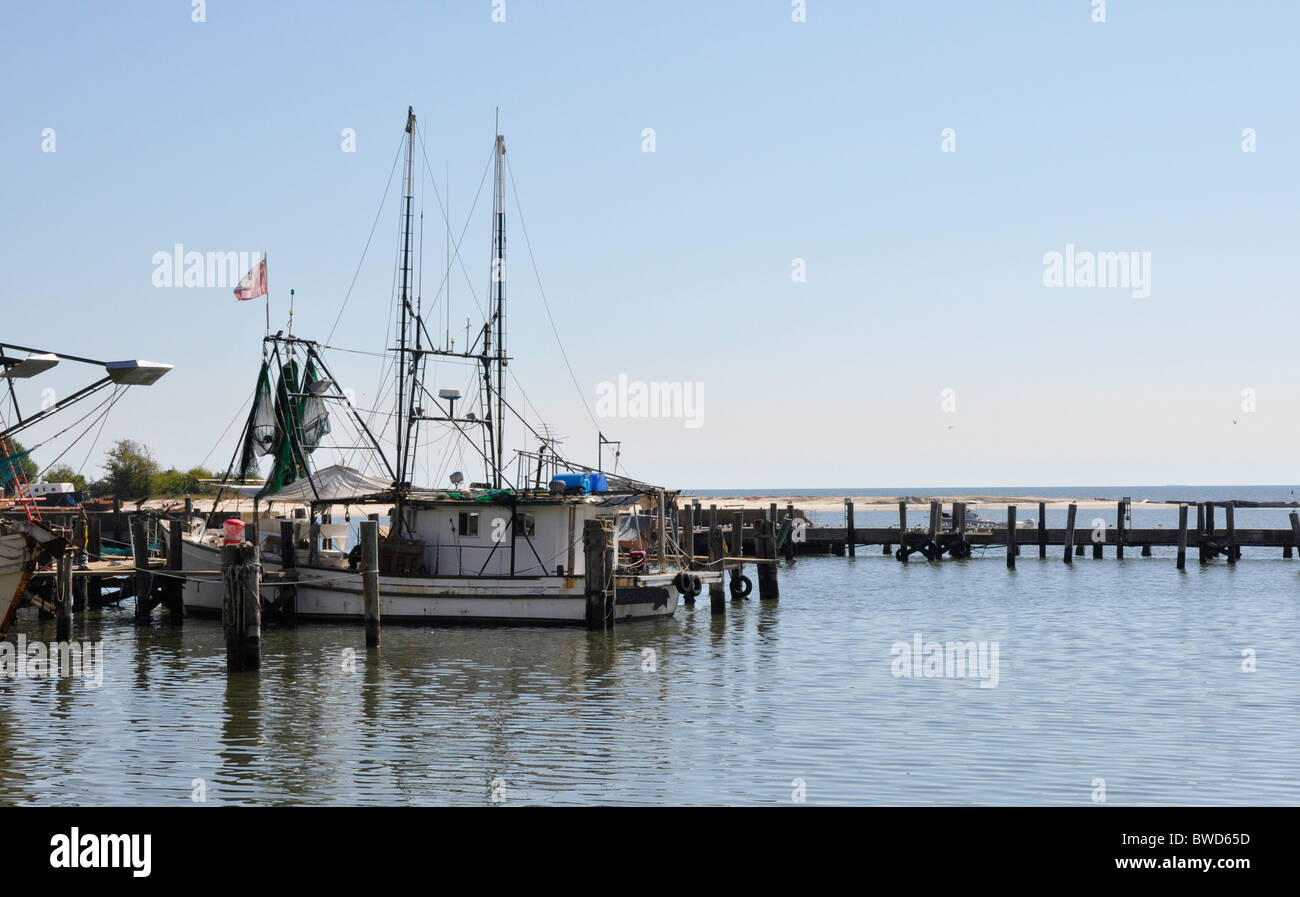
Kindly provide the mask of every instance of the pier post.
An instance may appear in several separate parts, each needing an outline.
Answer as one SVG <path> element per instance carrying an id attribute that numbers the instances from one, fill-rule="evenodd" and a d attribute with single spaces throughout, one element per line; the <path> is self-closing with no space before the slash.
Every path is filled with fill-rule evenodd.
<path id="1" fill-rule="evenodd" d="M 771 502 L 769 505 L 769 521 L 775 526 L 778 521 L 778 516 L 777 503 Z"/>
<path id="2" fill-rule="evenodd" d="M 72 583 L 75 552 L 74 548 L 67 548 L 58 556 L 56 571 L 56 642 L 68 642 L 71 638 L 73 611 Z"/>
<path id="3" fill-rule="evenodd" d="M 1015 569 L 1017 549 L 1017 507 L 1013 504 L 1009 504 L 1007 510 L 1007 550 L 1006 565 L 1008 569 Z"/>
<path id="4" fill-rule="evenodd" d="M 737 558 L 743 557 L 743 511 L 737 511 L 733 513 L 731 526 L 732 536 L 731 556 Z M 741 566 L 737 565 L 731 572 L 731 583 L 739 589 L 739 580 L 743 573 Z M 732 590 L 732 600 L 741 600 L 736 591 Z"/>
<path id="5" fill-rule="evenodd" d="M 1046 502 L 1038 502 L 1038 522 L 1037 520 L 1039 554 L 1040 559 L 1045 559 L 1047 555 L 1046 507 Z"/>
<path id="6" fill-rule="evenodd" d="M 280 550 L 282 577 L 278 584 L 275 606 L 280 614 L 290 617 L 296 612 L 296 598 L 297 590 L 296 583 L 298 578 L 295 537 L 295 524 L 291 521 L 280 521 Z"/>
<path id="7" fill-rule="evenodd" d="M 942 525 L 942 503 L 931 500 L 930 507 L 929 530 L 928 534 L 929 544 L 929 560 L 939 560 L 942 554 L 942 550 L 939 539 L 939 535 Z"/>
<path id="8" fill-rule="evenodd" d="M 1093 544 L 1093 559 L 1101 559 L 1103 556 L 1103 541 L 1101 541 L 1094 539 Z"/>
<path id="9" fill-rule="evenodd" d="M 380 643 L 381 618 L 379 588 L 378 522 L 366 520 L 360 523 L 361 560 L 360 565 L 362 576 L 366 648 L 377 648 Z M 604 576 L 600 581 L 603 588 Z"/>
<path id="10" fill-rule="evenodd" d="M 899 552 L 899 560 L 904 563 L 908 563 L 908 542 L 907 519 L 907 502 L 904 500 L 899 502 L 899 531 L 900 535 Z"/>
<path id="11" fill-rule="evenodd" d="M 1117 506 L 1116 549 L 1116 558 L 1121 560 L 1124 556 L 1126 501 L 1120 501 Z"/>
<path id="12" fill-rule="evenodd" d="M 964 558 L 969 556 L 969 549 L 966 543 L 966 503 L 957 501 L 953 506 L 953 527 L 957 536 L 955 545 L 950 548 L 950 555 L 955 558 Z"/>
<path id="13" fill-rule="evenodd" d="M 137 515 L 130 518 L 132 551 L 135 574 L 135 619 L 139 621 L 148 620 L 152 609 L 152 574 L 149 569 L 149 556 L 148 539 L 143 517 Z"/>
<path id="14" fill-rule="evenodd" d="M 1143 544 L 1141 548 L 1141 557 L 1152 557 L 1152 549 L 1150 544 Z"/>
<path id="15" fill-rule="evenodd" d="M 846 528 L 847 550 L 849 557 L 856 557 L 856 533 L 854 517 L 854 504 L 852 498 L 845 498 L 846 510 Z"/>
<path id="16" fill-rule="evenodd" d="M 717 504 L 710 504 L 709 515 L 709 526 L 710 530 L 718 526 L 719 513 Z"/>
<path id="17" fill-rule="evenodd" d="M 657 488 L 656 493 L 656 547 L 657 561 L 661 572 L 665 567 L 667 555 L 666 544 L 668 524 L 666 498 L 664 488 Z"/>
<path id="18" fill-rule="evenodd" d="M 695 544 L 695 510 L 692 505 L 688 505 L 682 510 L 685 516 L 682 528 L 682 537 L 680 545 L 686 556 L 686 570 L 694 566 Z M 694 597 L 687 594 L 686 599 L 688 604 L 693 603 Z"/>
<path id="19" fill-rule="evenodd" d="M 1238 549 L 1235 530 L 1234 508 L 1234 504 L 1230 502 L 1225 506 L 1225 519 L 1228 542 L 1228 549 L 1227 560 L 1229 564 L 1235 564 L 1238 556 Z"/>
<path id="20" fill-rule="evenodd" d="M 221 552 L 222 577 L 223 583 L 222 619 L 226 645 L 227 671 L 234 672 L 259 669 L 260 665 L 260 565 L 256 546 L 245 543 L 241 545 L 223 545 Z"/>
<path id="21" fill-rule="evenodd" d="M 1187 565 L 1187 504 L 1179 504 L 1178 509 L 1178 569 L 1186 569 Z"/>
<path id="22" fill-rule="evenodd" d="M 1077 505 L 1072 503 L 1067 506 L 1067 519 L 1064 537 L 1064 561 L 1067 565 L 1072 563 L 1072 552 L 1074 540 L 1074 532 L 1077 510 Z"/>
<path id="23" fill-rule="evenodd" d="M 725 574 L 724 567 L 724 540 L 721 528 L 715 525 L 710 527 L 708 540 L 709 552 L 708 570 Z M 711 605 L 711 610 L 714 615 L 725 613 L 724 587 L 720 577 L 719 581 L 709 583 L 709 590 Z M 791 541 L 792 537 L 787 539 L 787 545 Z"/>
<path id="24" fill-rule="evenodd" d="M 793 504 L 787 505 L 787 516 L 781 530 L 785 533 L 784 546 L 784 557 L 787 562 L 793 562 L 795 557 L 794 540 L 795 520 Z"/>
<path id="25" fill-rule="evenodd" d="M 762 560 L 755 566 L 760 600 L 779 600 L 777 555 L 774 523 L 769 520 L 756 523 L 762 525 L 762 547 L 756 546 L 756 555 Z"/>
<path id="26" fill-rule="evenodd" d="M 1187 538 L 1188 506 L 1183 502 L 1179 507 L 1178 542 L 1176 568 L 1180 570 L 1185 569 Z"/>
<path id="27" fill-rule="evenodd" d="M 168 533 L 167 569 L 173 574 L 166 580 L 165 591 L 168 602 L 168 608 L 174 622 L 181 622 L 184 616 L 183 593 L 185 582 L 183 575 L 184 564 L 183 557 L 183 531 L 182 521 L 175 519 L 169 520 Z"/>
<path id="28" fill-rule="evenodd" d="M 1289 520 L 1296 546 L 1300 546 L 1300 514 L 1294 511 L 1289 513 Z"/>
<path id="29" fill-rule="evenodd" d="M 74 557 L 75 565 L 81 569 L 87 569 L 86 563 L 87 559 L 85 551 L 88 541 L 88 523 L 84 517 L 74 518 L 73 527 Z M 87 599 L 88 577 L 83 575 L 75 578 L 73 582 L 73 611 L 84 611 L 87 607 Z"/>
<path id="30" fill-rule="evenodd" d="M 101 560 L 102 552 L 102 519 L 100 514 L 93 514 L 88 517 L 87 552 L 89 562 Z"/>
<path id="31" fill-rule="evenodd" d="M 1205 527 L 1206 521 L 1205 504 L 1197 502 L 1197 522 L 1196 527 L 1198 551 L 1199 551 L 1199 562 L 1203 564 L 1207 562 L 1207 558 L 1205 546 Z"/>
<path id="32" fill-rule="evenodd" d="M 113 499 L 113 515 L 112 519 L 113 527 L 113 539 L 120 543 L 123 541 L 122 532 L 121 498 L 115 495 Z"/>

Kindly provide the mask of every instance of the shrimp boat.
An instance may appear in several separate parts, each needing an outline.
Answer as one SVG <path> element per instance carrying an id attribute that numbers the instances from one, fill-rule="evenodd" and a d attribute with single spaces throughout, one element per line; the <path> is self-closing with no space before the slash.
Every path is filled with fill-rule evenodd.
<path id="1" fill-rule="evenodd" d="M 336 517 L 380 512 L 379 583 L 381 615 L 387 622 L 580 623 L 588 619 L 584 533 L 589 521 L 601 521 L 615 546 L 613 619 L 626 620 L 671 616 L 681 595 L 698 594 L 704 583 L 721 582 L 721 571 L 696 571 L 669 532 L 666 509 L 676 501 L 676 493 L 602 468 L 601 451 L 610 441 L 599 435 L 597 467 L 578 465 L 561 456 L 557 439 L 528 425 L 506 399 L 506 344 L 504 136 L 496 134 L 491 283 L 487 316 L 471 346 L 458 352 L 451 339 L 433 340 L 412 290 L 412 220 L 416 116 L 408 109 L 396 348 L 392 350 L 397 405 L 377 435 L 331 374 L 323 344 L 280 332 L 266 336 L 253 404 L 214 511 L 224 493 L 238 492 L 254 496 L 253 528 L 264 570 L 283 570 L 290 538 L 296 574 L 291 605 L 270 598 L 271 605 L 300 619 L 361 620 L 363 595 L 354 528 Z M 189 571 L 183 597 L 187 613 L 218 614 L 224 585 L 218 571 L 223 534 L 211 515 L 192 518 L 183 537 L 184 564 Z M 417 452 L 432 433 L 473 449 L 483 462 L 483 480 L 467 483 L 460 472 L 452 473 L 447 488 L 421 487 L 411 483 Z M 367 470 L 340 463 L 319 468 L 313 461 L 327 434 L 341 422 L 370 466 Z M 474 367 L 477 390 L 470 396 L 425 380 L 429 359 Z M 521 422 L 538 446 L 507 458 L 503 447 L 508 414 Z M 271 458 L 271 471 L 254 487 L 236 485 L 256 476 L 265 458 Z M 262 594 L 275 590 L 269 578 Z"/>

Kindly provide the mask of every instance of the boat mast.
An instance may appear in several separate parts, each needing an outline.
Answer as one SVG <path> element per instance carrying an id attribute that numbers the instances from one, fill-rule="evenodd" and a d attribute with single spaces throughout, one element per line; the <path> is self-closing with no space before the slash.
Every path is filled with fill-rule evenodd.
<path id="1" fill-rule="evenodd" d="M 407 134 L 406 182 L 404 200 L 399 319 L 399 332 L 396 430 L 397 466 L 396 500 L 398 515 L 392 523 L 395 535 L 399 534 L 402 526 L 400 508 L 403 491 L 408 478 L 408 459 L 409 453 L 403 430 L 407 415 L 406 403 L 407 349 L 407 319 L 410 308 L 411 250 L 413 194 L 413 165 L 416 118 L 412 107 L 408 107 L 408 117 L 405 129 Z"/>
<path id="2" fill-rule="evenodd" d="M 493 242 L 493 283 L 495 291 L 497 404 L 494 439 L 496 450 L 494 486 L 500 489 L 504 459 L 504 425 L 505 417 L 504 380 L 507 361 L 505 347 L 505 226 L 504 203 L 504 165 L 505 153 L 504 136 L 500 133 L 498 116 L 496 140 L 496 167 Z"/>

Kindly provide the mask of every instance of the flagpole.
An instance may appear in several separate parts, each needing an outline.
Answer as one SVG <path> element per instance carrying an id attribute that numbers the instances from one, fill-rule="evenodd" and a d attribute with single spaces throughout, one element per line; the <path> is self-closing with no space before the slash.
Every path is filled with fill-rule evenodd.
<path id="1" fill-rule="evenodd" d="M 266 290 L 266 329 L 265 336 L 269 337 L 269 266 L 267 260 L 270 253 L 264 252 L 262 263 L 266 272 L 265 282 Z"/>

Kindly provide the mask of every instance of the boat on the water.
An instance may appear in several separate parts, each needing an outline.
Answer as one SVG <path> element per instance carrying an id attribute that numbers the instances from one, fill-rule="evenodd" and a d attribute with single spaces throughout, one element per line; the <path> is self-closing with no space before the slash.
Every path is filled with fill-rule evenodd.
<path id="1" fill-rule="evenodd" d="M 392 350 L 396 404 L 378 433 L 341 390 L 319 342 L 267 330 L 252 408 L 213 509 L 224 494 L 252 495 L 255 509 L 250 523 L 264 570 L 283 570 L 290 538 L 296 576 L 291 607 L 276 606 L 300 619 L 361 620 L 363 595 L 352 516 L 380 518 L 379 590 L 382 619 L 411 622 L 580 623 L 587 617 L 584 535 L 591 520 L 608 529 L 616 554 L 612 579 L 603 586 L 615 589 L 613 617 L 621 621 L 672 615 L 681 595 L 697 595 L 705 582 L 721 582 L 721 570 L 691 570 L 689 539 L 673 539 L 666 516 L 678 493 L 610 470 L 578 464 L 563 456 L 556 439 L 528 424 L 506 400 L 505 141 L 496 134 L 490 301 L 486 319 L 470 345 L 457 349 L 453 339 L 431 337 L 414 291 L 412 223 L 416 118 L 408 109 L 396 348 Z M 222 607 L 221 549 L 226 537 L 214 514 L 192 518 L 183 537 L 186 613 L 218 614 Z M 456 471 L 443 488 L 413 485 L 414 462 L 434 434 L 446 445 L 470 446 L 483 462 L 483 479 L 472 483 Z M 478 384 L 468 397 L 426 379 L 426 361 L 459 361 L 459 365 L 434 365 L 434 375 L 473 366 Z M 366 469 L 342 463 L 321 467 L 314 460 L 332 429 L 349 429 L 345 455 L 363 457 Z M 506 418 L 517 419 L 536 446 L 507 457 L 504 447 Z M 269 457 L 271 469 L 259 480 L 259 467 Z"/>

